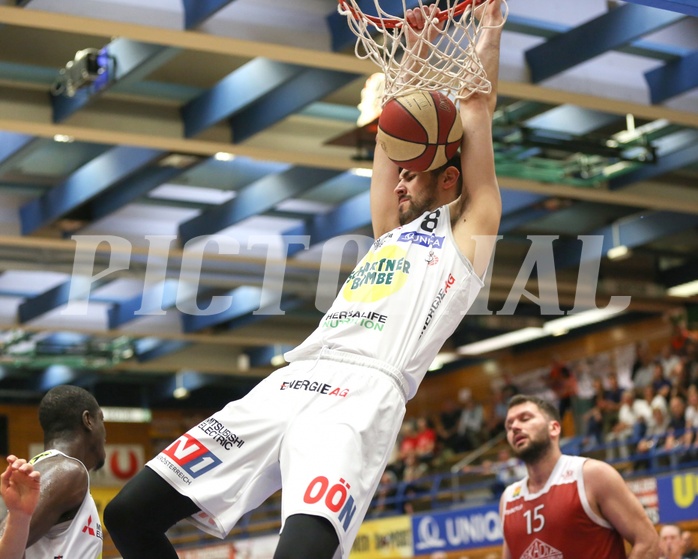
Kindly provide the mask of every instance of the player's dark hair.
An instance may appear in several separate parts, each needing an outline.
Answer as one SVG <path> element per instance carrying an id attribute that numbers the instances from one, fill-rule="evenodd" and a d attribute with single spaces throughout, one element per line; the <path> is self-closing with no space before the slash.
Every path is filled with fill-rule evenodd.
<path id="1" fill-rule="evenodd" d="M 539 397 L 530 395 L 519 394 L 514 396 L 509 400 L 508 409 L 510 409 L 515 406 L 530 402 L 537 406 L 549 419 L 559 422 L 561 421 L 560 415 L 557 408 L 546 400 Z"/>
<path id="2" fill-rule="evenodd" d="M 54 438 L 63 433 L 75 433 L 82 425 L 82 417 L 84 410 L 95 416 L 99 413 L 99 404 L 92 394 L 80 387 L 68 385 L 62 385 L 53 388 L 46 393 L 39 404 L 39 421 L 44 433 L 44 438 L 48 440 Z"/>

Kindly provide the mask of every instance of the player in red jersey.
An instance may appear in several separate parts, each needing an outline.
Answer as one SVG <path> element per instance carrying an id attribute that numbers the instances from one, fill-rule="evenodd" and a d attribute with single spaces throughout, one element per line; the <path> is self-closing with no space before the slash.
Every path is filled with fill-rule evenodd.
<path id="1" fill-rule="evenodd" d="M 500 506 L 504 536 L 503 559 L 655 559 L 658 555 L 658 536 L 649 518 L 618 472 L 608 464 L 597 460 L 562 454 L 559 444 L 561 430 L 559 413 L 556 408 L 541 398 L 518 394 L 510 400 L 505 424 L 508 441 L 514 453 L 526 464 L 527 477 L 507 487 L 501 499 Z M 630 554 L 626 555 L 624 539 L 633 547 Z"/>

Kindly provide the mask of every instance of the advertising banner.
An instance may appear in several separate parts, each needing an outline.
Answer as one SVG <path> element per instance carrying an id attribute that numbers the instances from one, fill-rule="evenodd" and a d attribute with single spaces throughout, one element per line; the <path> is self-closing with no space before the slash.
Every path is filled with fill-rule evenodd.
<path id="1" fill-rule="evenodd" d="M 656 478 L 642 478 L 627 481 L 627 485 L 640 502 L 654 525 L 659 523 L 659 500 L 657 488 L 657 482 Z"/>
<path id="2" fill-rule="evenodd" d="M 350 559 L 376 559 L 407 558 L 413 557 L 412 536 L 412 519 L 408 516 L 397 516 L 388 518 L 365 521 L 360 528 L 350 554 Z"/>
<path id="3" fill-rule="evenodd" d="M 415 555 L 423 555 L 438 551 L 447 551 L 486 547 L 501 544 L 502 540 L 502 531 L 497 502 L 486 506 L 428 514 L 415 515 L 412 519 L 413 544 Z"/>
<path id="4" fill-rule="evenodd" d="M 662 523 L 673 523 L 698 519 L 698 470 L 690 470 L 671 475 L 661 477 L 657 479 L 657 484 L 659 500 L 659 518 Z"/>

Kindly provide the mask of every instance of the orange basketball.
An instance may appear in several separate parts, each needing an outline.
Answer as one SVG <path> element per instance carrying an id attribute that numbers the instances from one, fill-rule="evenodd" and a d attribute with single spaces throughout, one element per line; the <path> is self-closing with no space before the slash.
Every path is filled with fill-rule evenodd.
<path id="1" fill-rule="evenodd" d="M 384 106 L 378 122 L 377 141 L 390 159 L 402 168 L 417 172 L 433 170 L 445 164 L 459 149 L 463 132 L 460 118 L 454 103 L 442 93 L 431 91 L 421 91 L 394 98 Z"/>

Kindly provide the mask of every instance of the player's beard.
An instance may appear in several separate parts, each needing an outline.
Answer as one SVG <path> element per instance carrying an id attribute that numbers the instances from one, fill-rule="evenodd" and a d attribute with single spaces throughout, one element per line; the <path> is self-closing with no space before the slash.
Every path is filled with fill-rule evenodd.
<path id="1" fill-rule="evenodd" d="M 512 449 L 513 453 L 525 463 L 528 464 L 534 464 L 538 462 L 548 453 L 552 446 L 552 440 L 548 437 L 543 436 L 542 438 L 537 439 L 529 438 L 529 444 L 520 449 L 514 448 Z"/>
<path id="2" fill-rule="evenodd" d="M 406 205 L 401 205 L 399 212 L 399 221 L 400 225 L 404 225 L 414 220 L 427 211 L 435 210 L 437 207 L 437 199 L 436 194 L 438 186 L 438 177 L 430 175 L 428 183 L 419 191 L 414 194 L 410 194 L 410 198 Z"/>

